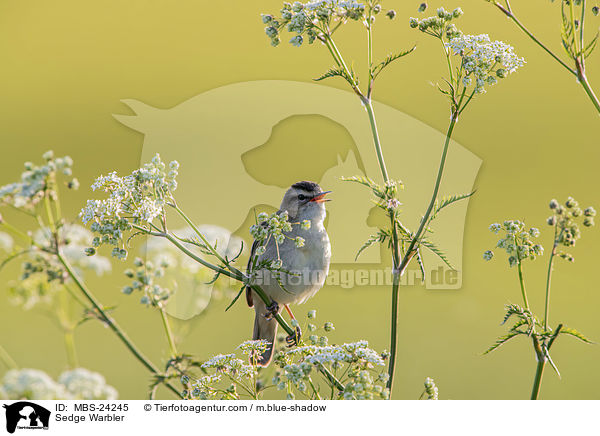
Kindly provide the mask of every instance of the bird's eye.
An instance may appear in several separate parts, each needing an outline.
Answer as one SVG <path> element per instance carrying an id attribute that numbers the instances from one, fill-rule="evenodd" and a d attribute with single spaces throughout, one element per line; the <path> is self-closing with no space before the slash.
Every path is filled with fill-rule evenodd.
<path id="1" fill-rule="evenodd" d="M 306 199 L 307 197 L 303 194 L 299 194 L 298 197 L 299 201 L 300 199 L 301 201 Z"/>

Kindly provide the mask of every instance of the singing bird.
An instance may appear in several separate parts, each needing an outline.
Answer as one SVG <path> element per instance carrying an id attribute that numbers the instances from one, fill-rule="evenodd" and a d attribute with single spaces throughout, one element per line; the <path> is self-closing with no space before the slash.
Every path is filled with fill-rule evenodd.
<path id="1" fill-rule="evenodd" d="M 292 185 L 284 195 L 278 214 L 287 211 L 289 223 L 301 223 L 306 220 L 310 220 L 310 228 L 306 229 L 297 224 L 292 226 L 292 231 L 286 234 L 284 242 L 277 244 L 272 237 L 266 245 L 264 253 L 258 256 L 257 266 L 263 260 L 281 260 L 280 282 L 277 280 L 273 272 L 266 269 L 251 271 L 252 260 L 259 245 L 257 241 L 254 241 L 248 265 L 248 273 L 252 275 L 267 295 L 274 301 L 268 307 L 264 302 L 250 287 L 246 287 L 246 298 L 249 306 L 254 307 L 255 313 L 253 340 L 266 340 L 269 344 L 267 350 L 257 358 L 258 365 L 265 367 L 271 362 L 278 323 L 273 316 L 281 311 L 281 306 L 285 307 L 292 318 L 294 317 L 288 305 L 302 303 L 317 293 L 322 287 L 329 270 L 331 254 L 331 246 L 324 224 L 326 211 L 324 203 L 329 200 L 324 197 L 332 191 L 323 191 L 317 183 L 306 181 L 301 181 Z M 295 333 L 287 337 L 287 342 L 291 345 L 297 343 L 300 333 L 299 328 Z M 297 249 L 294 240 L 298 236 L 305 240 L 304 246 Z"/>

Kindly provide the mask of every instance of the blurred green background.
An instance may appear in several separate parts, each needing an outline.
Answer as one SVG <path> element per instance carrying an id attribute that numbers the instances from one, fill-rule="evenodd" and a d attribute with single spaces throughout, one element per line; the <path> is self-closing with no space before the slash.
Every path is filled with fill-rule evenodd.
<path id="1" fill-rule="evenodd" d="M 297 49 L 284 42 L 274 51 L 263 32 L 259 13 L 279 11 L 280 2 L 208 1 L 109 0 L 104 2 L 3 0 L 0 4 L 1 106 L 0 146 L 2 150 L 0 185 L 17 179 L 25 160 L 38 160 L 45 149 L 72 156 L 82 188 L 65 199 L 66 211 L 74 217 L 90 194 L 88 187 L 95 176 L 113 170 L 126 173 L 138 166 L 144 137 L 116 121 L 111 114 L 129 112 L 119 100 L 130 96 L 166 109 L 214 87 L 250 80 L 278 79 L 307 81 L 331 65 L 326 50 L 314 46 Z M 429 13 L 439 6 L 464 8 L 461 28 L 468 33 L 484 33 L 512 44 L 528 63 L 522 70 L 478 100 L 463 115 L 453 138 L 484 160 L 466 219 L 462 289 L 455 291 L 428 291 L 419 286 L 401 288 L 399 354 L 395 398 L 414 399 L 420 395 L 425 376 L 435 377 L 442 399 L 528 399 L 535 368 L 530 343 L 521 337 L 491 356 L 479 356 L 505 329 L 500 326 L 504 303 L 521 301 L 515 271 L 508 271 L 503 260 L 485 264 L 481 254 L 496 242 L 487 225 L 508 218 L 522 219 L 542 229 L 543 242 L 548 250 L 550 233 L 544 226 L 549 199 L 573 195 L 581 204 L 598 206 L 599 117 L 575 80 L 523 36 L 513 24 L 483 0 L 467 0 L 460 2 L 429 2 Z M 376 45 L 379 57 L 394 49 L 403 49 L 418 41 L 417 50 L 382 75 L 374 98 L 445 132 L 449 116 L 446 102 L 429 82 L 438 80 L 445 68 L 436 42 L 408 28 L 408 17 L 417 15 L 418 2 L 388 1 L 384 6 L 398 10 L 397 20 L 376 25 Z M 351 288 L 326 288 L 299 311 L 317 308 L 320 320 L 335 322 L 334 342 L 367 338 L 375 349 L 388 348 L 390 292 L 386 287 Z M 50 320 L 36 311 L 25 312 L 9 304 L 4 284 L 19 276 L 18 264 L 0 272 L 0 341 L 21 367 L 42 368 L 55 378 L 67 364 L 60 332 Z M 553 325 L 559 320 L 600 341 L 597 311 L 600 301 L 599 286 L 594 278 L 600 235 L 597 229 L 583 230 L 584 236 L 573 250 L 575 264 L 558 263 L 553 283 Z M 146 397 L 149 375 L 108 330 L 96 323 L 87 323 L 75 333 L 82 366 L 102 373 L 126 400 Z M 598 399 L 600 349 L 563 336 L 552 351 L 562 373 L 562 381 L 548 369 L 540 397 L 547 399 Z M 158 315 L 118 292 L 125 282 L 122 265 L 115 263 L 113 277 L 90 279 L 90 286 L 105 305 L 118 305 L 115 317 L 154 362 L 163 362 L 168 353 Z M 254 313 L 241 303 L 225 314 L 223 300 L 192 321 L 179 349 L 202 357 L 231 350 L 250 335 Z M 513 0 L 513 8 L 539 37 L 560 53 L 559 8 L 545 0 Z M 544 262 L 527 265 L 528 288 L 534 310 L 543 311 Z M 350 26 L 340 38 L 340 45 L 361 55 L 365 39 L 357 26 Z M 600 53 L 587 62 L 590 81 L 600 87 Z M 341 81 L 328 81 L 325 85 L 346 89 Z M 597 18 L 590 17 L 588 30 L 600 24 Z"/>

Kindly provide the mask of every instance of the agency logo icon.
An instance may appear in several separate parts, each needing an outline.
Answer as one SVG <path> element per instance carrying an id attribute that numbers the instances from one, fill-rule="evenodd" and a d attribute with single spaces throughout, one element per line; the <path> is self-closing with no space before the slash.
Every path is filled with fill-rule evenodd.
<path id="1" fill-rule="evenodd" d="M 16 429 L 26 429 L 28 430 L 41 429 L 48 430 L 51 412 L 45 408 L 32 402 L 25 401 L 21 401 L 8 405 L 4 405 L 6 417 L 6 429 L 8 433 L 14 433 Z"/>
<path id="2" fill-rule="evenodd" d="M 265 80 L 232 84 L 207 91 L 170 108 L 158 108 L 133 99 L 122 100 L 133 113 L 113 115 L 120 123 L 144 135 L 141 161 L 146 162 L 159 152 L 166 161 L 174 159 L 183 163 L 178 178 L 180 186 L 188 188 L 177 191 L 178 202 L 198 224 L 217 225 L 248 241 L 247 229 L 253 221 L 255 211 L 274 212 L 286 189 L 299 180 L 312 180 L 333 193 L 327 206 L 328 216 L 325 224 L 332 244 L 331 278 L 363 276 L 363 271 L 372 271 L 369 277 L 391 276 L 388 254 L 375 245 L 355 259 L 359 249 L 385 220 L 371 201 L 370 191 L 342 181 L 342 176 L 365 176 L 378 180 L 380 175 L 366 114 L 353 93 L 315 84 L 288 81 Z M 405 113 L 386 105 L 374 102 L 389 173 L 403 182 L 406 188 L 400 196 L 403 223 L 412 229 L 417 227 L 430 197 L 445 135 Z M 459 289 L 461 285 L 463 235 L 468 204 L 466 200 L 455 205 L 434 223 L 430 239 L 445 252 L 453 270 L 434 254 L 425 250 L 422 257 L 428 273 L 423 279 L 427 289 Z M 439 197 L 471 192 L 482 160 L 453 140 Z M 188 310 L 190 304 L 181 304 L 182 310 L 167 309 L 171 315 L 186 319 L 194 314 Z M 184 298 L 184 290 L 179 290 L 176 299 Z M 386 284 L 369 280 L 367 284 Z"/>

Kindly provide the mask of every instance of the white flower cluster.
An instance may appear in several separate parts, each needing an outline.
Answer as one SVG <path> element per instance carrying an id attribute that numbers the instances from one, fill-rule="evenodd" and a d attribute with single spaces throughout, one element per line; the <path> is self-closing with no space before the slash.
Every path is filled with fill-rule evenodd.
<path id="1" fill-rule="evenodd" d="M 355 21 L 366 20 L 365 5 L 354 1 L 330 0 L 320 0 L 303 3 L 298 1 L 291 3 L 284 3 L 279 19 L 269 14 L 262 14 L 262 21 L 266 25 L 265 32 L 274 47 L 280 44 L 280 33 L 283 29 L 296 34 L 288 41 L 293 45 L 299 47 L 304 43 L 304 37 L 308 38 L 310 45 L 327 30 L 332 22 L 353 20 Z"/>
<path id="2" fill-rule="evenodd" d="M 248 340 L 236 347 L 241 350 L 244 354 L 248 356 L 252 356 L 256 354 L 256 353 L 261 354 L 265 352 L 270 344 L 270 342 L 266 340 Z"/>
<path id="3" fill-rule="evenodd" d="M 310 219 L 297 223 L 292 223 L 288 221 L 288 211 L 284 211 L 281 213 L 276 212 L 270 215 L 264 212 L 259 214 L 257 218 L 258 224 L 250 226 L 250 232 L 254 239 L 260 243 L 254 254 L 259 256 L 265 253 L 267 244 L 273 239 L 277 245 L 284 243 L 286 238 L 292 240 L 296 248 L 302 248 L 305 244 L 305 239 L 299 236 L 292 238 L 284 234 L 292 231 L 292 225 L 298 225 L 304 230 L 310 229 L 311 225 Z M 271 266 L 276 269 L 281 267 L 281 260 L 273 260 Z"/>
<path id="4" fill-rule="evenodd" d="M 34 400 L 50 400 L 65 399 L 70 400 L 74 399 L 81 400 L 114 400 L 118 398 L 118 392 L 111 386 L 107 385 L 103 376 L 83 368 L 78 368 L 73 370 L 63 372 L 59 377 L 58 382 L 54 381 L 51 377 L 41 370 L 32 369 L 10 370 L 4 376 L 0 385 L 0 399 L 11 400 L 25 399 Z"/>
<path id="5" fill-rule="evenodd" d="M 23 399 L 38 400 L 47 399 L 52 400 L 65 398 L 65 392 L 64 387 L 54 381 L 51 377 L 41 370 L 31 369 L 24 369 L 20 370 L 9 370 L 4 376 L 0 385 L 0 398 L 7 400 L 14 399 Z"/>
<path id="6" fill-rule="evenodd" d="M 554 243 L 567 247 L 575 246 L 577 241 L 581 236 L 579 225 L 580 220 L 583 219 L 583 224 L 586 228 L 595 226 L 594 217 L 597 215 L 595 209 L 591 206 L 584 209 L 580 208 L 579 204 L 574 198 L 569 196 L 565 202 L 561 204 L 555 199 L 550 201 L 549 206 L 553 214 L 547 219 L 547 223 L 555 228 L 556 239 Z M 575 260 L 571 254 L 560 251 L 556 253 L 562 258 L 572 262 Z"/>
<path id="7" fill-rule="evenodd" d="M 236 357 L 235 354 L 226 354 L 228 355 L 219 354 L 212 357 L 200 366 L 204 369 L 214 369 L 218 373 L 225 374 L 242 379 L 245 378 L 250 378 L 257 373 L 254 366 L 245 364 L 244 361 Z"/>
<path id="8" fill-rule="evenodd" d="M 101 235 L 94 240 L 94 248 L 104 244 L 114 245 L 112 256 L 120 258 L 125 258 L 127 254 L 126 249 L 116 247 L 123 238 L 123 232 L 131 229 L 131 224 L 148 224 L 164 212 L 164 208 L 167 202 L 172 199 L 172 192 L 176 190 L 179 165 L 178 161 L 173 161 L 167 166 L 157 153 L 150 162 L 125 177 L 118 177 L 116 172 L 97 178 L 91 187 L 94 191 L 98 190 L 108 193 L 109 197 L 103 200 L 88 200 L 86 206 L 81 211 L 79 215 L 84 224 L 94 221 L 90 230 Z M 93 255 L 96 250 L 90 249 L 87 254 Z"/>
<path id="9" fill-rule="evenodd" d="M 0 249 L 6 253 L 10 253 L 13 248 L 14 244 L 14 241 L 12 237 L 8 234 L 4 232 L 0 232 Z"/>
<path id="10" fill-rule="evenodd" d="M 459 76 L 465 89 L 473 84 L 475 93 L 484 93 L 486 85 L 493 85 L 497 83 L 498 79 L 505 78 L 525 64 L 525 60 L 516 55 L 512 46 L 501 41 L 491 41 L 487 34 L 479 35 L 461 35 L 451 38 L 445 45 L 456 55 L 462 58 Z"/>
<path id="11" fill-rule="evenodd" d="M 342 375 L 339 381 L 344 388 L 338 399 L 362 399 L 389 398 L 389 391 L 385 387 L 389 377 L 386 372 L 378 373 L 387 357 L 387 352 L 379 354 L 368 347 L 368 342 L 363 340 L 341 345 L 327 345 L 328 339 L 324 336 L 315 340 L 320 344 L 306 345 L 277 352 L 274 361 L 276 368 L 275 373 L 271 381 L 278 390 L 287 392 L 286 398 L 295 399 L 294 391 L 299 392 L 307 398 L 320 398 L 315 385 L 316 377 L 321 377 L 320 372 L 329 367 L 333 373 Z M 264 380 L 258 378 L 256 362 L 253 356 L 257 353 L 263 353 L 270 344 L 264 340 L 247 340 L 236 348 L 249 358 L 250 365 L 246 364 L 234 354 L 219 354 L 204 362 L 201 366 L 206 375 L 192 383 L 186 375 L 181 379 L 186 388 L 185 396 L 194 399 L 239 399 L 238 387 L 252 398 L 258 398 L 262 391 L 269 387 Z M 334 330 L 333 322 L 325 322 L 322 328 L 326 332 Z M 315 310 L 309 310 L 308 319 L 313 321 L 317 315 Z M 309 322 L 308 327 L 309 331 L 314 331 L 318 328 Z M 227 388 L 223 382 L 228 380 L 232 383 Z"/>
<path id="12" fill-rule="evenodd" d="M 427 377 L 424 383 L 425 389 L 425 393 L 427 394 L 428 400 L 438 400 L 438 388 L 435 383 L 433 379 L 429 377 Z"/>
<path id="13" fill-rule="evenodd" d="M 462 16 L 463 12 L 461 8 L 457 8 L 452 11 L 447 11 L 442 7 L 438 8 L 436 16 L 428 17 L 420 20 L 416 18 L 412 17 L 409 20 L 409 24 L 411 28 L 417 28 L 422 32 L 440 39 L 445 37 L 448 39 L 458 36 L 462 34 L 451 21 Z"/>
<path id="14" fill-rule="evenodd" d="M 24 164 L 25 170 L 21 175 L 20 181 L 0 187 L 0 205 L 10 205 L 17 208 L 32 209 L 44 198 L 44 195 L 55 195 L 53 189 L 56 182 L 56 175 L 60 173 L 65 176 L 70 177 L 72 173 L 73 160 L 68 156 L 56 158 L 51 150 L 43 154 L 45 164 L 38 166 L 30 162 Z M 79 185 L 77 179 L 72 179 L 66 183 L 68 188 L 77 189 Z"/>
<path id="15" fill-rule="evenodd" d="M 196 399 L 203 400 L 214 399 L 219 391 L 214 387 L 222 380 L 222 376 L 219 374 L 214 374 L 210 375 L 203 376 L 195 380 L 191 385 L 191 390 L 187 392 L 191 399 Z M 232 389 L 232 393 L 234 393 Z"/>
<path id="16" fill-rule="evenodd" d="M 309 383 L 309 379 L 312 368 L 312 364 L 305 362 L 297 363 L 292 363 L 288 364 L 283 367 L 283 372 L 275 375 L 272 381 L 276 385 L 278 390 L 283 390 L 287 388 L 290 383 L 301 392 L 307 392 L 307 383 Z"/>
<path id="17" fill-rule="evenodd" d="M 69 261 L 77 270 L 78 274 L 83 275 L 87 271 L 93 271 L 96 275 L 100 276 L 111 271 L 111 264 L 108 258 L 101 256 L 90 257 L 85 254 L 85 250 L 93 241 L 93 235 L 89 230 L 82 226 L 75 224 L 65 224 L 59 230 L 59 236 L 62 243 L 62 252 Z M 34 241 L 41 246 L 49 248 L 52 243 L 49 238 L 49 229 L 43 228 L 37 230 L 33 236 Z"/>
<path id="18" fill-rule="evenodd" d="M 368 347 L 368 342 L 362 339 L 361 341 L 339 345 L 309 345 L 298 347 L 287 352 L 288 355 L 298 355 L 303 356 L 303 361 L 307 362 L 314 365 L 321 365 L 330 364 L 337 366 L 342 363 L 351 363 L 356 364 L 362 368 L 372 368 L 375 366 L 383 366 L 384 362 L 381 355 Z"/>
<path id="19" fill-rule="evenodd" d="M 116 400 L 118 397 L 118 393 L 114 387 L 106 384 L 106 380 L 101 374 L 82 368 L 77 368 L 72 370 L 63 372 L 58 379 L 58 383 L 65 387 L 70 399 L 85 400 Z"/>
<path id="20" fill-rule="evenodd" d="M 358 371 L 354 371 L 349 374 L 349 382 L 345 385 L 343 395 L 343 400 L 372 400 L 376 398 L 385 399 L 389 399 L 389 390 L 377 382 L 383 383 L 387 382 L 387 373 L 381 373 L 377 378 L 377 380 L 374 379 L 373 374 L 366 370 L 362 370 Z"/>
<path id="21" fill-rule="evenodd" d="M 151 261 L 144 262 L 142 258 L 136 258 L 134 261 L 135 270 L 131 269 L 127 269 L 124 273 L 128 278 L 133 279 L 130 285 L 123 287 L 122 292 L 128 296 L 135 291 L 142 293 L 140 303 L 147 306 L 151 305 L 156 307 L 161 306 L 170 298 L 174 291 L 160 285 L 156 280 L 162 278 L 168 265 L 164 262 L 156 265 Z"/>
<path id="22" fill-rule="evenodd" d="M 29 309 L 39 304 L 51 304 L 57 292 L 64 290 L 64 283 L 71 280 L 55 257 L 52 253 L 54 241 L 50 238 L 50 230 L 44 227 L 35 231 L 32 236 L 35 244 L 30 252 L 26 255 L 22 264 L 22 272 L 19 280 L 9 284 L 9 289 L 12 302 L 20 306 L 24 309 Z M 99 276 L 111 271 L 111 264 L 107 258 L 100 256 L 90 258 L 84 254 L 85 247 L 91 243 L 92 235 L 88 230 L 81 226 L 73 224 L 65 224 L 58 229 L 58 237 L 62 252 L 67 259 L 75 269 L 80 277 L 91 271 Z"/>
<path id="23" fill-rule="evenodd" d="M 543 255 L 544 251 L 542 245 L 534 243 L 533 239 L 540 237 L 540 231 L 536 228 L 532 228 L 526 229 L 524 222 L 517 220 L 505 220 L 503 224 L 495 223 L 489 226 L 490 231 L 496 234 L 504 230 L 504 236 L 498 240 L 496 247 L 505 250 L 509 257 L 508 260 L 511 267 L 516 265 L 521 261 L 528 258 L 534 260 L 539 256 Z M 484 260 L 492 260 L 494 253 L 490 249 L 483 254 Z"/>

